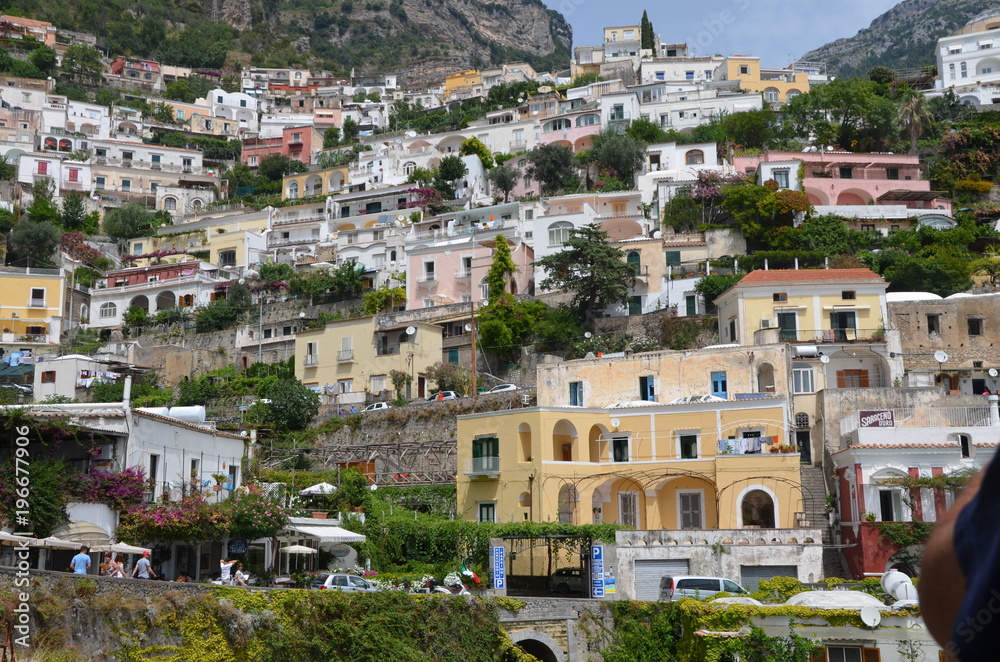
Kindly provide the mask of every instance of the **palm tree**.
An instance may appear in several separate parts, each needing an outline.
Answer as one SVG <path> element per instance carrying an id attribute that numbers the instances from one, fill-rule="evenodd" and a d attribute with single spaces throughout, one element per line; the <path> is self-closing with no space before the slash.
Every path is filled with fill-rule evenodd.
<path id="1" fill-rule="evenodd" d="M 934 121 L 928 107 L 926 97 L 919 93 L 911 92 L 901 101 L 899 109 L 899 119 L 906 129 L 910 139 L 910 153 L 917 153 L 917 141 L 922 134 Z"/>

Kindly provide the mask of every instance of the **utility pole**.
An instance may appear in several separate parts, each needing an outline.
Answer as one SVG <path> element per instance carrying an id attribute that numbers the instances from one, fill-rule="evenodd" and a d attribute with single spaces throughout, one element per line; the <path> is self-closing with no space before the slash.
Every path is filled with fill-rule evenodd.
<path id="1" fill-rule="evenodd" d="M 470 322 L 471 340 L 471 393 L 470 395 L 474 397 L 478 395 L 477 388 L 477 371 L 476 360 L 477 356 L 475 312 L 474 302 L 470 296 L 470 306 L 471 318 Z"/>

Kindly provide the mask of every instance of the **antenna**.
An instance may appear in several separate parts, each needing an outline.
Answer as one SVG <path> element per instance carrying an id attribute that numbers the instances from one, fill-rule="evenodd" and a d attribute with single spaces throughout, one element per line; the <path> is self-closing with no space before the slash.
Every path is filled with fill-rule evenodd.
<path id="1" fill-rule="evenodd" d="M 877 608 L 873 606 L 864 606 L 860 612 L 860 618 L 865 625 L 873 629 L 879 625 L 881 621 L 881 614 Z"/>

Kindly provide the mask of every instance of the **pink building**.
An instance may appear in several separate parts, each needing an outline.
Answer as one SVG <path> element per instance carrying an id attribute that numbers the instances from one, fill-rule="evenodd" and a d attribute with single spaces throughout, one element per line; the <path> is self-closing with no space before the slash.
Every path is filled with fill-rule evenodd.
<path id="1" fill-rule="evenodd" d="M 481 305 L 486 298 L 485 277 L 492 263 L 495 233 L 492 238 L 472 236 L 471 240 L 467 238 L 460 243 L 445 243 L 408 250 L 407 255 L 409 264 L 407 281 L 408 295 L 407 309 L 416 309 L 471 301 Z M 534 254 L 532 248 L 521 241 L 510 245 L 513 260 L 518 269 L 508 286 L 511 293 L 518 294 L 530 292 L 533 287 L 533 266 Z"/>
<path id="2" fill-rule="evenodd" d="M 733 159 L 734 169 L 739 173 L 760 171 L 758 180 L 775 179 L 782 188 L 799 189 L 800 171 L 802 175 L 802 189 L 814 206 L 902 205 L 909 209 L 922 209 L 950 214 L 952 207 L 951 200 L 942 197 L 944 193 L 931 190 L 930 181 L 923 180 L 918 155 L 877 153 L 768 151 L 761 155 L 738 156 Z M 801 163 L 803 168 L 789 167 L 790 162 Z"/>
<path id="3" fill-rule="evenodd" d="M 544 144 L 561 144 L 569 148 L 575 153 L 589 149 L 592 145 L 592 137 L 600 132 L 602 126 L 601 121 L 600 108 L 593 108 L 589 110 L 570 113 L 542 122 L 541 127 L 540 141 Z"/>
<path id="4" fill-rule="evenodd" d="M 311 163 L 311 158 L 314 148 L 319 149 L 322 145 L 322 134 L 311 126 L 284 127 L 281 137 L 269 138 L 249 138 L 244 140 L 240 162 L 251 167 L 258 167 L 264 158 L 274 154 L 279 154 L 302 162 L 307 165 Z"/>

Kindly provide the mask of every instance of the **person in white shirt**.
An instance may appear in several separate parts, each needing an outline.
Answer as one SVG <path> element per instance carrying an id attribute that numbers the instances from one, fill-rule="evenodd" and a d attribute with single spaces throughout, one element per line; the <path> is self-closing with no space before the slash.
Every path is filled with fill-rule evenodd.
<path id="1" fill-rule="evenodd" d="M 236 569 L 234 577 L 235 581 L 235 585 L 246 587 L 248 575 L 244 572 L 242 563 L 237 563 Z"/>
<path id="2" fill-rule="evenodd" d="M 236 564 L 237 560 L 230 560 L 223 558 L 220 562 L 220 578 L 223 585 L 231 585 L 232 581 L 231 576 L 232 566 Z"/>

